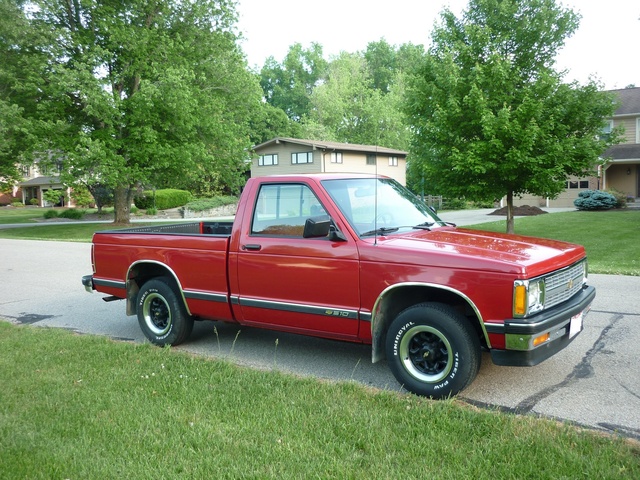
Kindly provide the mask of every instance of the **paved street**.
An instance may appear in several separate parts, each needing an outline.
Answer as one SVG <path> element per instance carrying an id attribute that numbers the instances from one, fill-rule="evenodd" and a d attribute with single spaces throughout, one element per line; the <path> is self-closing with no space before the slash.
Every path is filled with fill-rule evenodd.
<path id="1" fill-rule="evenodd" d="M 636 300 L 640 288 L 640 277 L 626 277 L 591 275 L 590 281 L 598 291 L 591 313 L 586 317 L 584 330 L 567 349 L 535 368 L 495 367 L 486 353 L 477 379 L 461 396 L 476 405 L 496 407 L 512 412 L 537 414 L 566 420 L 590 427 L 640 439 L 640 361 L 636 350 L 640 340 L 640 306 Z M 125 316 L 123 302 L 103 303 L 100 294 L 87 294 L 79 281 L 82 275 L 91 273 L 89 243 L 46 242 L 0 239 L 0 273 L 5 280 L 0 291 L 0 316 L 15 323 L 46 327 L 57 327 L 133 341 L 145 341 L 135 318 Z M 227 358 L 240 364 L 336 380 L 355 381 L 378 388 L 396 390 L 399 386 L 384 362 L 373 365 L 370 361 L 370 347 L 209 322 L 197 323 L 190 341 L 180 348 L 199 354 Z"/>

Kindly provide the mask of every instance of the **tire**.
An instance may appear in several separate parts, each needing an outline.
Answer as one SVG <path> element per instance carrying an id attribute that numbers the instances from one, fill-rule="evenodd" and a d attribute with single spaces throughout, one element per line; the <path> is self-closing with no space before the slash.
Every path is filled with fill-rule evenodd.
<path id="1" fill-rule="evenodd" d="M 184 342 L 189 336 L 193 328 L 193 318 L 187 314 L 182 298 L 177 294 L 172 281 L 166 277 L 158 277 L 148 281 L 143 285 L 138 294 L 136 306 L 138 320 L 140 327 L 144 334 L 151 343 L 161 346 L 170 345 L 177 345 Z"/>
<path id="2" fill-rule="evenodd" d="M 416 394 L 438 399 L 454 396 L 472 383 L 478 372 L 481 359 L 481 350 L 480 341 L 476 333 L 465 317 L 449 306 L 437 303 L 423 303 L 405 309 L 391 323 L 386 338 L 386 353 L 390 369 L 400 384 L 409 391 Z"/>

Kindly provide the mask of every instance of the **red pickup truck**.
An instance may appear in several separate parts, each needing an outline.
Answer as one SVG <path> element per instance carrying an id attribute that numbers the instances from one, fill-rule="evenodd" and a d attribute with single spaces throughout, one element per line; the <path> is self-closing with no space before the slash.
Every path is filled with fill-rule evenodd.
<path id="1" fill-rule="evenodd" d="M 93 274 L 82 278 L 85 288 L 109 295 L 105 300 L 126 299 L 126 314 L 135 315 L 145 336 L 156 345 L 175 345 L 187 340 L 195 320 L 214 320 L 372 345 L 373 362 L 385 359 L 400 384 L 413 393 L 438 398 L 455 395 L 471 383 L 479 370 L 482 349 L 488 350 L 497 365 L 534 366 L 567 346 L 578 334 L 595 295 L 595 288 L 587 285 L 587 262 L 584 247 L 557 241 L 461 229 L 440 220 L 433 211 L 396 181 L 381 176 L 320 174 L 253 178 L 245 186 L 233 222 L 207 221 L 99 232 L 93 236 L 92 256 Z"/>

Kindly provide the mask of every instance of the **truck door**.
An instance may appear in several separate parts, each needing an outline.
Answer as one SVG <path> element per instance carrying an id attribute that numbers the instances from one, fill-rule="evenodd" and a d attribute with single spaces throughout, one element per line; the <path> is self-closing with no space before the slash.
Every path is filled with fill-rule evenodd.
<path id="1" fill-rule="evenodd" d="M 232 302 L 240 306 L 242 323 L 274 327 L 293 332 L 318 335 L 336 338 L 351 338 L 358 335 L 359 283 L 359 265 L 356 245 L 351 237 L 344 240 L 332 240 L 329 236 L 320 238 L 303 238 L 304 224 L 308 218 L 327 218 L 328 212 L 309 186 L 303 183 L 266 183 L 259 186 L 250 225 L 243 225 L 238 247 L 232 256 L 237 255 L 237 295 L 232 295 Z"/>

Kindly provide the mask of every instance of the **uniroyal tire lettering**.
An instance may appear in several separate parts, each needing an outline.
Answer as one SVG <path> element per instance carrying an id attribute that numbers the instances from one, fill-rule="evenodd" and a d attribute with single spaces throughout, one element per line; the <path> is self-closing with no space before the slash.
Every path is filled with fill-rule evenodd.
<path id="1" fill-rule="evenodd" d="M 407 330 L 414 325 L 414 322 L 409 322 L 402 326 L 396 335 L 394 341 L 393 352 L 394 356 L 398 356 L 398 349 L 400 341 L 402 337 Z"/>

